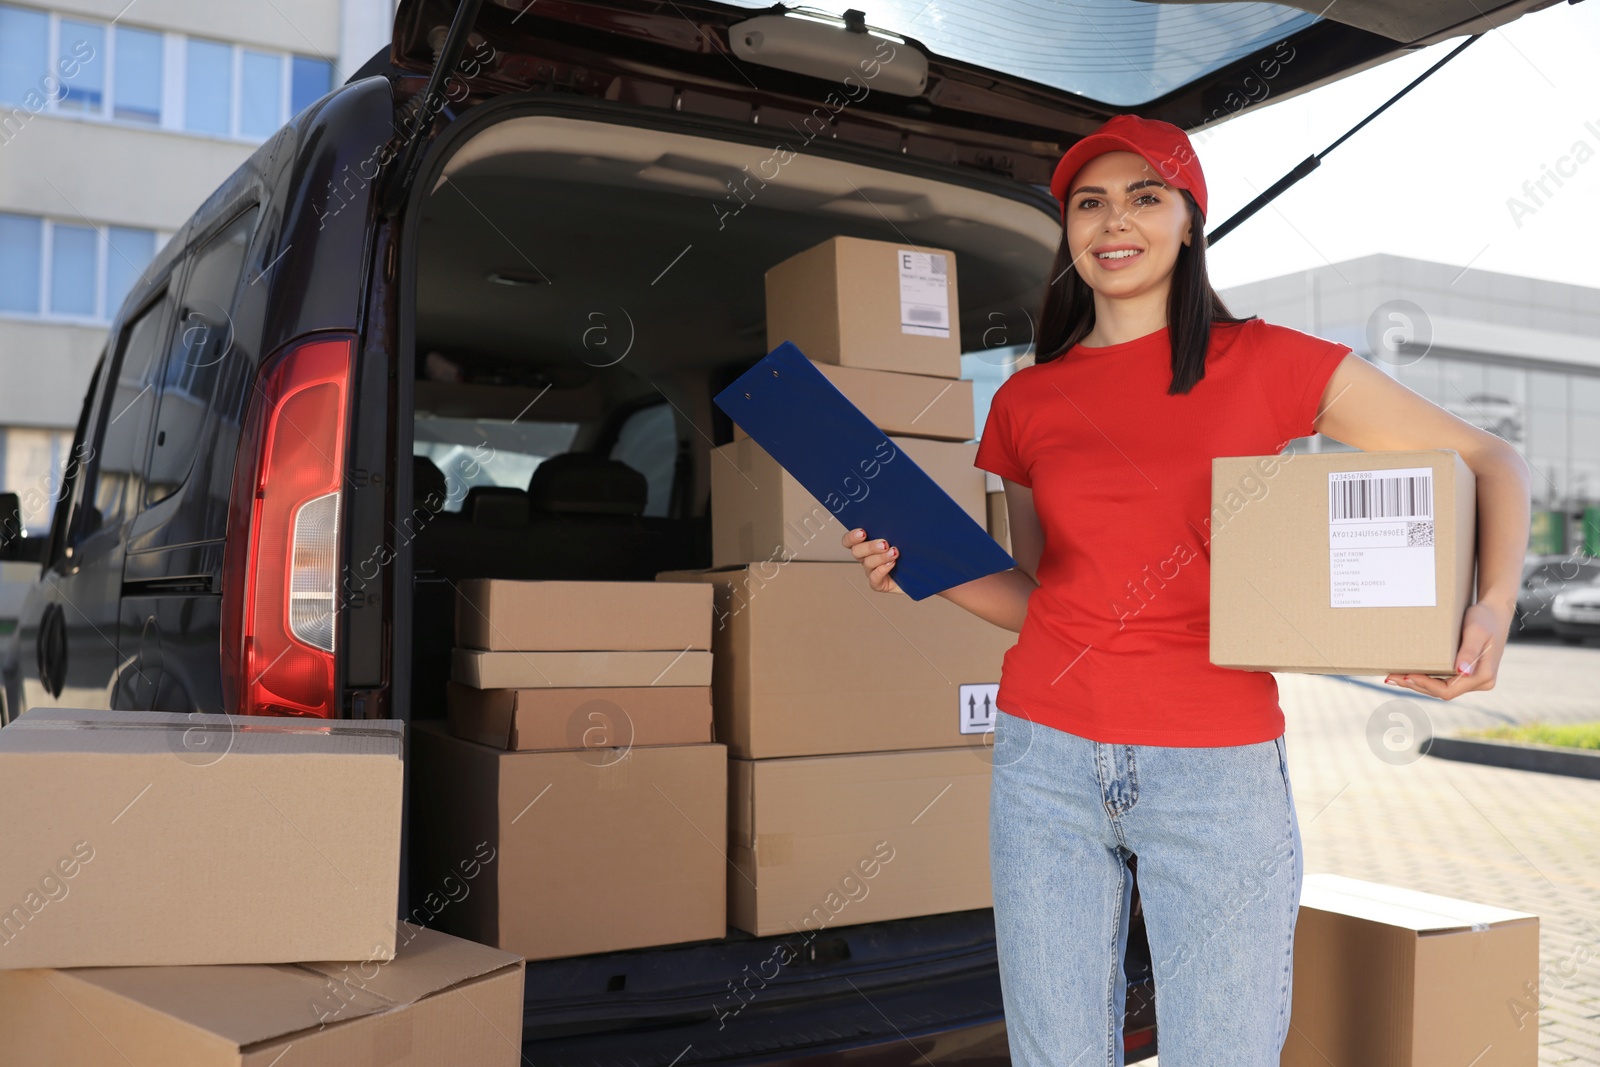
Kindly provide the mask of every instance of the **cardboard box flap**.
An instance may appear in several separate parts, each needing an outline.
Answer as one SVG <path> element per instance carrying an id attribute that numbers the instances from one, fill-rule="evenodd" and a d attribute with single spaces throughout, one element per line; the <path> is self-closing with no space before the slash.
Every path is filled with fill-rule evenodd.
<path id="1" fill-rule="evenodd" d="M 77 968 L 62 973 L 212 1034 L 236 1046 L 246 1047 L 402 1007 L 465 981 L 517 965 L 522 957 L 423 928 L 407 927 L 412 940 L 399 946 L 394 961 L 312 963 L 308 964 Z"/>
<path id="2" fill-rule="evenodd" d="M 326 977 L 290 964 L 75 968 L 59 972 L 124 999 L 146 1011 L 169 1017 L 235 1046 L 251 1046 L 324 1025 L 380 1013 L 392 1006 L 386 1001 L 359 988 L 358 980 L 331 987 Z M 370 972 L 378 963 L 351 963 L 351 970 Z"/>
<path id="3" fill-rule="evenodd" d="M 310 752 L 340 755 L 374 755 L 401 758 L 403 723 L 399 720 L 313 720 L 294 718 L 56 708 L 31 708 L 0 733 L 0 754 L 51 752 L 141 754 L 164 752 L 214 752 L 220 754 L 284 754 Z"/>
<path id="4" fill-rule="evenodd" d="M 1488 929 L 1491 925 L 1536 920 L 1537 916 L 1529 913 L 1331 874 L 1318 874 L 1305 877 L 1302 889 L 1301 905 L 1426 934 Z"/>
<path id="5" fill-rule="evenodd" d="M 349 980 L 387 1002 L 390 1007 L 402 1006 L 470 979 L 479 977 L 517 963 L 522 956 L 406 923 L 397 935 L 397 942 L 404 942 L 396 961 L 385 964 L 333 962 L 306 963 L 299 966 L 329 977 L 339 984 Z"/>

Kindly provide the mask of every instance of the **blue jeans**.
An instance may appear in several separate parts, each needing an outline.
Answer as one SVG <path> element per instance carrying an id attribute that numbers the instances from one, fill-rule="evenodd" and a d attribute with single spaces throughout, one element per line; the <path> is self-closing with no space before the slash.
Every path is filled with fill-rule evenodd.
<path id="1" fill-rule="evenodd" d="M 1154 974 L 1161 1067 L 1277 1067 L 1289 1026 L 1294 932 L 1303 874 L 1301 842 L 1282 737 L 1239 746 L 1189 747 L 1102 743 L 1002 712 L 996 712 L 990 820 L 991 869 L 1000 975 L 1012 1063 L 1018 1067 L 1122 1067 L 1126 980 L 1123 969 L 1133 885 L 1126 859 L 1133 853 Z"/>

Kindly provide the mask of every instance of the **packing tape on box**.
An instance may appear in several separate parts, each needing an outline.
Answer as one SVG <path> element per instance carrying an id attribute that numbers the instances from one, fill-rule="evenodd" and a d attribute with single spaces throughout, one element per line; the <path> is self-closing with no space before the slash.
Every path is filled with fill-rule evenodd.
<path id="1" fill-rule="evenodd" d="M 754 545 L 754 526 L 753 521 L 746 521 L 739 524 L 737 537 L 738 551 L 738 559 L 745 561 L 750 561 L 758 559 Z"/>
<path id="2" fill-rule="evenodd" d="M 756 836 L 754 852 L 756 856 L 758 867 L 771 867 L 785 865 L 793 861 L 793 835 L 788 833 L 780 834 L 762 834 Z"/>
<path id="3" fill-rule="evenodd" d="M 202 731 L 216 733 L 244 732 L 286 734 L 316 734 L 397 739 L 401 737 L 401 728 L 343 726 L 344 720 L 338 720 L 339 728 L 335 730 L 334 723 L 316 724 L 293 720 L 236 721 L 246 717 L 233 717 L 220 722 L 201 720 L 180 722 L 138 721 L 103 721 L 52 719 L 30 719 L 23 716 L 6 727 L 42 730 L 54 729 Z"/>

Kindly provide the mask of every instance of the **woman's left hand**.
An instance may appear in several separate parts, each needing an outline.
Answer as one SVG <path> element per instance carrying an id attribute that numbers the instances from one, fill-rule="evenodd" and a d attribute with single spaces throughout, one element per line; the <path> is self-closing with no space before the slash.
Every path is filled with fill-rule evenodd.
<path id="1" fill-rule="evenodd" d="M 1447 701 L 1468 691 L 1493 689 L 1512 619 L 1512 611 L 1494 604 L 1476 603 L 1467 608 L 1464 616 L 1457 660 L 1457 673 L 1447 680 L 1420 674 L 1387 675 L 1386 682 Z"/>

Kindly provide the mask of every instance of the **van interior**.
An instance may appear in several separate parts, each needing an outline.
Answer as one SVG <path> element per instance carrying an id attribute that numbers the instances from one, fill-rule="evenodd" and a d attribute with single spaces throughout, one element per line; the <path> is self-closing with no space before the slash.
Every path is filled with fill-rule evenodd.
<path id="1" fill-rule="evenodd" d="M 778 164 L 769 146 L 550 115 L 522 115 L 490 125 L 459 143 L 424 201 L 415 257 L 412 718 L 442 718 L 453 641 L 454 585 L 464 578 L 651 580 L 658 571 L 711 566 L 709 474 L 713 448 L 732 439 L 732 422 L 712 403 L 714 394 L 769 351 L 764 315 L 766 269 L 837 234 L 900 241 L 956 251 L 963 352 L 1014 359 L 1025 350 L 1060 234 L 1045 189 L 1035 205 L 1002 192 L 799 151 Z M 657 1062 L 661 1033 L 638 1020 L 694 1026 L 697 1056 L 754 1056 L 884 1031 L 877 1005 L 931 1027 L 965 1025 L 975 1011 L 999 1013 L 992 914 L 986 909 L 900 919 L 810 941 L 790 983 L 763 992 L 737 1033 L 705 1021 L 707 1004 L 739 1003 L 727 976 L 740 970 L 741 930 L 715 941 L 547 961 L 527 970 L 525 1036 L 548 1057 L 601 1062 Z M 1150 1026 L 1148 952 L 1135 936 L 1128 966 L 1130 1025 Z M 973 1061 L 1004 1057 L 1004 1034 L 995 1030 L 971 1046 L 928 1050 Z"/>
<path id="2" fill-rule="evenodd" d="M 764 271 L 835 234 L 912 243 L 956 251 L 963 353 L 1015 350 L 1028 342 L 1060 232 L 1055 220 L 1038 207 L 997 191 L 842 160 L 819 152 L 773 150 L 801 142 L 774 129 L 768 146 L 563 116 L 524 115 L 504 119 L 464 139 L 451 154 L 424 202 L 415 258 L 414 564 L 412 716 L 441 718 L 453 631 L 454 583 L 466 578 L 650 580 L 661 570 L 710 567 L 709 467 L 713 448 L 732 439 L 732 425 L 711 397 L 769 350 L 764 318 Z"/>

